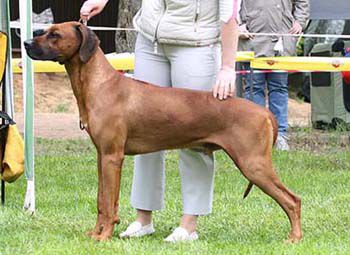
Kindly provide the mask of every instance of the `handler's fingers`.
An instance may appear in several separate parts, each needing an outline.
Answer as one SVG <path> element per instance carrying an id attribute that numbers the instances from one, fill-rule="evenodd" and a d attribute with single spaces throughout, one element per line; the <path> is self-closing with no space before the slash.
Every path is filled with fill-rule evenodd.
<path id="1" fill-rule="evenodd" d="M 219 99 L 222 100 L 224 99 L 224 90 L 227 83 L 226 81 L 221 80 L 220 82 L 219 89 L 218 94 L 219 92 Z"/>
<path id="2" fill-rule="evenodd" d="M 87 20 L 95 16 L 100 13 L 101 13 L 108 1 L 109 0 L 88 0 L 84 2 L 80 10 L 80 15 L 82 19 Z"/>
<path id="3" fill-rule="evenodd" d="M 298 28 L 296 32 L 296 34 L 301 34 L 302 32 L 302 28 Z"/>
<path id="4" fill-rule="evenodd" d="M 213 94 L 214 98 L 217 98 L 218 93 L 219 81 L 215 81 L 217 82 L 214 84 L 213 90 Z"/>
<path id="5" fill-rule="evenodd" d="M 300 34 L 302 31 L 302 26 L 297 22 L 295 22 L 292 27 L 289 31 L 290 34 Z"/>
<path id="6" fill-rule="evenodd" d="M 234 83 L 236 75 L 235 72 L 234 68 L 233 68 L 225 66 L 219 71 L 216 83 L 213 89 L 213 94 L 215 98 L 219 98 L 221 100 L 225 99 L 229 96 L 230 92 L 230 82 Z"/>
<path id="7" fill-rule="evenodd" d="M 296 35 L 301 34 L 301 30 L 295 29 L 297 30 L 295 30 L 289 34 L 293 34 Z"/>
<path id="8" fill-rule="evenodd" d="M 230 89 L 230 82 L 228 81 L 225 85 L 223 89 L 223 99 L 227 99 L 228 95 L 229 97 Z"/>
<path id="9" fill-rule="evenodd" d="M 240 34 L 239 37 L 241 39 L 249 39 L 249 35 L 244 34 Z"/>
<path id="10" fill-rule="evenodd" d="M 298 34 L 298 32 L 297 28 L 292 28 L 294 29 L 290 30 L 290 34 Z"/>
<path id="11" fill-rule="evenodd" d="M 87 24 L 87 23 L 90 19 L 91 18 L 87 15 L 80 15 L 80 20 L 83 24 Z"/>

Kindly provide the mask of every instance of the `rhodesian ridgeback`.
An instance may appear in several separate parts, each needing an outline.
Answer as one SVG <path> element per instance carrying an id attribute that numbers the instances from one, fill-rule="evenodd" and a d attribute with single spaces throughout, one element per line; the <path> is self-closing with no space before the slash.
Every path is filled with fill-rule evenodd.
<path id="1" fill-rule="evenodd" d="M 232 98 L 221 101 L 213 97 L 212 93 L 172 88 L 163 88 L 126 77 L 114 70 L 99 47 L 99 41 L 96 35 L 87 27 L 77 22 L 68 22 L 54 25 L 31 40 L 25 41 L 25 47 L 29 56 L 34 59 L 57 61 L 65 66 L 78 104 L 81 123 L 90 136 L 97 150 L 98 158 L 98 190 L 97 203 L 98 213 L 96 227 L 88 234 L 98 241 L 112 238 L 115 224 L 119 222 L 118 210 L 121 172 L 124 155 L 131 155 L 147 153 L 168 149 L 190 148 L 210 153 L 223 148 L 241 172 L 250 181 L 245 197 L 254 184 L 279 204 L 289 217 L 291 228 L 288 241 L 297 242 L 302 238 L 301 223 L 301 200 L 283 185 L 272 166 L 272 150 L 277 134 L 277 123 L 272 114 L 266 109 L 244 99 Z"/>

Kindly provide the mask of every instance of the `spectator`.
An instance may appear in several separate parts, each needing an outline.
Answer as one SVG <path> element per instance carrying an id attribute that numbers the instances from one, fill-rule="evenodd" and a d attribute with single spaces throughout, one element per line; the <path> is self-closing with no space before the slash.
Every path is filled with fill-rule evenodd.
<path id="1" fill-rule="evenodd" d="M 242 0 L 240 15 L 241 22 L 240 29 L 242 32 L 288 34 L 300 34 L 305 27 L 309 16 L 309 0 Z M 253 101 L 260 105 L 265 106 L 266 100 L 266 87 L 267 85 L 269 108 L 275 116 L 279 124 L 278 136 L 276 146 L 280 150 L 289 150 L 286 133 L 288 125 L 288 73 L 256 73 L 253 77 Z M 290 56 L 295 55 L 297 38 L 293 37 L 267 36 L 249 36 L 241 35 L 239 43 L 239 50 L 254 51 L 256 57 Z M 245 97 L 250 99 L 250 79 L 246 79 Z"/>

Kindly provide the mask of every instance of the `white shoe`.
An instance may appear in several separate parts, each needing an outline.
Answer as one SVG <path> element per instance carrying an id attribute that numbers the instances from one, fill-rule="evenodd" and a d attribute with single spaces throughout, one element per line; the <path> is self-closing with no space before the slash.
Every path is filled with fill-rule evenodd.
<path id="1" fill-rule="evenodd" d="M 153 226 L 153 223 L 143 226 L 142 225 L 140 222 L 136 221 L 132 223 L 128 226 L 128 227 L 124 232 L 120 233 L 119 237 L 122 238 L 137 237 L 141 237 L 147 235 L 149 235 L 155 232 L 155 230 Z"/>
<path id="2" fill-rule="evenodd" d="M 289 140 L 287 136 L 283 135 L 278 135 L 277 140 L 275 146 L 276 149 L 282 151 L 289 151 L 290 149 L 289 145 L 288 144 L 288 140 Z"/>
<path id="3" fill-rule="evenodd" d="M 179 227 L 175 229 L 172 234 L 171 234 L 163 241 L 175 243 L 181 241 L 194 241 L 198 239 L 198 234 L 195 232 L 191 233 L 191 234 L 185 229 L 181 227 Z"/>

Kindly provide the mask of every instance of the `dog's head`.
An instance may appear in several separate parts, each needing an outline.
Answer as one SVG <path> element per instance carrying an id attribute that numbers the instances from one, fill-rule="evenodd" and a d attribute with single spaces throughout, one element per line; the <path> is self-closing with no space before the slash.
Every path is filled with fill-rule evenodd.
<path id="1" fill-rule="evenodd" d="M 78 22 L 65 22 L 67 23 L 55 24 L 48 29 L 37 33 L 33 39 L 25 41 L 24 43 L 27 53 L 32 59 L 39 60 L 44 60 L 57 61 L 62 64 L 63 64 L 72 59 L 73 57 L 78 56 L 83 63 L 87 63 L 91 57 L 96 51 L 99 45 L 99 41 L 94 32 L 84 25 Z"/>

